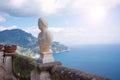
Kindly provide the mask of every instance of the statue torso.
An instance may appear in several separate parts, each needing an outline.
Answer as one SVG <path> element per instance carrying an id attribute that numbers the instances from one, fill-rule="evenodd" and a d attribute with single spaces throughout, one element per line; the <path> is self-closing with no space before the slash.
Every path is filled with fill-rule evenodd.
<path id="1" fill-rule="evenodd" d="M 49 31 L 48 30 L 44 32 L 40 32 L 38 36 L 38 40 L 40 49 L 41 54 L 43 52 L 50 52 L 50 47 L 52 43 L 53 39 L 53 37 Z"/>

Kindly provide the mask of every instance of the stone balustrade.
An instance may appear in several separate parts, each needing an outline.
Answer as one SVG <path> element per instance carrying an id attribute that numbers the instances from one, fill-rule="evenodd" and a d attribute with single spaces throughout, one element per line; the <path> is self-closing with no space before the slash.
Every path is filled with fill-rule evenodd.
<path id="1" fill-rule="evenodd" d="M 31 76 L 31 80 L 41 80 L 40 77 L 40 73 L 43 72 L 49 72 L 50 76 L 49 74 L 50 80 L 109 80 L 109 79 L 95 75 L 78 70 L 74 69 L 73 69 L 66 67 L 61 66 L 61 63 L 60 62 L 56 62 L 46 63 L 45 64 L 41 63 L 33 62 L 35 63 L 31 62 L 32 65 L 36 66 L 37 70 L 36 71 L 35 70 L 33 74 L 31 71 L 32 76 Z M 7 56 L 13 56 L 14 58 L 19 56 L 21 55 L 13 54 L 4 54 Z M 26 79 L 21 79 L 24 80 L 28 80 Z M 29 80 L 30 80 L 30 78 L 28 79 Z"/>
<path id="2" fill-rule="evenodd" d="M 79 70 L 73 69 L 66 67 L 62 66 L 60 62 L 56 62 L 44 63 L 45 64 L 41 63 L 36 62 L 38 61 L 32 60 L 34 61 L 29 60 L 29 57 L 22 56 L 17 54 L 18 53 L 13 52 L 15 53 L 5 53 L 3 52 L 5 51 L 3 50 L 0 52 L 4 53 L 4 56 L 7 59 L 4 64 L 8 66 L 6 68 L 4 65 L 5 70 L 5 74 L 7 69 L 7 73 L 9 73 L 4 76 L 5 77 L 9 75 L 9 78 L 5 78 L 0 80 L 109 80 L 109 79 L 99 76 L 89 73 L 84 72 Z M 17 73 L 17 74 L 15 73 L 13 68 L 17 66 L 14 66 L 14 62 L 15 62 L 17 57 L 20 57 L 25 63 L 25 64 L 34 66 L 34 70 L 33 68 L 29 73 L 29 77 L 27 74 L 27 77 L 25 77 L 26 75 L 23 77 L 24 74 Z M 28 66 L 24 66 L 24 64 L 20 66 L 20 69 L 24 71 L 26 70 L 22 68 L 24 68 L 27 67 L 26 69 L 28 68 Z M 10 75 L 11 73 L 12 75 L 12 76 Z M 23 61 L 18 61 L 21 62 Z M 0 77 L 1 78 L 1 74 Z M 29 61 L 26 61 L 27 60 Z"/>
<path id="3" fill-rule="evenodd" d="M 109 79 L 102 77 L 89 73 L 84 72 L 79 70 L 73 69 L 67 67 L 59 66 L 54 66 L 51 71 L 50 74 L 51 72 L 51 76 L 52 80 L 109 80 Z"/>

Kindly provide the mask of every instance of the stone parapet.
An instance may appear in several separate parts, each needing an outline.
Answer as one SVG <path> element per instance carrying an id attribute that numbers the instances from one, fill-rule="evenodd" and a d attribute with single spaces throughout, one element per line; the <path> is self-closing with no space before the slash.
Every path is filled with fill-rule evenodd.
<path id="1" fill-rule="evenodd" d="M 33 62 L 29 62 L 33 65 L 36 66 L 36 70 L 31 72 L 31 79 L 29 78 L 28 80 L 41 80 L 41 79 L 45 80 L 47 77 L 47 80 L 111 80 L 100 76 L 99 76 L 89 73 L 74 69 L 73 69 L 66 67 L 62 66 L 60 62 L 54 62 L 46 63 L 42 64 L 44 63 L 39 63 L 35 61 Z M 11 54 L 7 53 L 9 54 L 5 54 L 5 56 L 12 56 L 13 58 L 21 56 L 22 57 L 21 55 L 15 54 Z M 27 58 L 23 56 L 23 60 L 24 58 L 28 59 Z M 46 78 L 45 76 L 44 78 L 45 74 L 47 74 Z M 21 79 L 23 80 L 27 80 L 28 79 Z M 19 77 L 16 78 L 19 79 Z M 48 78 L 49 77 L 51 78 Z"/>
<path id="2" fill-rule="evenodd" d="M 79 70 L 73 69 L 67 67 L 59 66 L 54 66 L 51 71 L 50 73 L 51 75 L 51 80 L 111 80 L 103 77 L 102 77 L 92 74 L 84 72 Z"/>

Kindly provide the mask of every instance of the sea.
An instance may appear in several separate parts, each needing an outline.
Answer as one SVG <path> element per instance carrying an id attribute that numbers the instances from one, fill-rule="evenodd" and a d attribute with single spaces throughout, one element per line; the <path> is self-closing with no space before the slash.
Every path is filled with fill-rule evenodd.
<path id="1" fill-rule="evenodd" d="M 54 57 L 56 61 L 58 61 L 62 62 L 62 65 L 68 67 L 77 69 L 83 71 L 87 72 L 101 76 L 114 80 L 120 80 L 120 44 L 100 44 L 94 45 L 96 44 L 92 45 L 92 44 L 90 45 L 79 45 L 71 47 L 70 46 L 70 51 L 59 53 L 61 54 L 54 54 Z"/>

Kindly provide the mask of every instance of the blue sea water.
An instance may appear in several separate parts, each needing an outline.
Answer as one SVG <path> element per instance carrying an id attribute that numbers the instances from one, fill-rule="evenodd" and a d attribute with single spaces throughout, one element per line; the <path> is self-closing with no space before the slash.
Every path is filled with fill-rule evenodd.
<path id="1" fill-rule="evenodd" d="M 105 45 L 81 45 L 74 47 L 73 46 L 69 52 L 66 52 L 58 54 L 54 54 L 54 58 L 58 61 L 61 61 L 63 65 L 69 67 L 81 70 L 87 72 L 99 75 L 105 77 L 109 78 L 113 80 L 120 80 L 120 44 L 105 44 L 107 45 L 103 44 Z"/>

